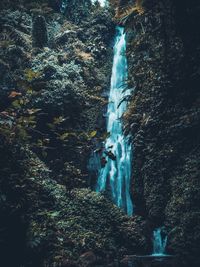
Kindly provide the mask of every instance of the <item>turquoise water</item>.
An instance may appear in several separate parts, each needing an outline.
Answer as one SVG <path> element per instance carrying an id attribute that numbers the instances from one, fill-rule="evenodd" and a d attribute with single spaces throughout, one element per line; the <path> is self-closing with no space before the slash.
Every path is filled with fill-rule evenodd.
<path id="1" fill-rule="evenodd" d="M 128 215 L 132 215 L 133 211 L 133 205 L 130 194 L 131 163 L 131 151 L 132 151 L 129 137 L 123 135 L 122 116 L 127 107 L 127 102 L 122 100 L 132 92 L 126 87 L 127 75 L 126 41 L 126 38 L 123 27 L 117 27 L 116 30 L 117 31 L 115 40 L 113 64 L 108 108 L 107 111 L 107 131 L 110 135 L 105 142 L 105 148 L 107 152 L 111 152 L 115 159 L 111 159 L 108 157 L 106 166 L 100 170 L 96 188 L 98 192 L 106 190 L 108 187 L 111 191 L 112 197 L 116 205 L 124 209 Z"/>
<path id="2" fill-rule="evenodd" d="M 167 235 L 163 233 L 162 228 L 158 228 L 153 231 L 153 254 L 151 255 L 158 256 L 166 255 L 165 253 L 167 242 Z"/>

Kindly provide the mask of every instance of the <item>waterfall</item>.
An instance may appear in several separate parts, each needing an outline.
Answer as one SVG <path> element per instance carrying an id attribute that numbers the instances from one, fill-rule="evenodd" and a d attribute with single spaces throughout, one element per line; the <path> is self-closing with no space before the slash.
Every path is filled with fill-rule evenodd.
<path id="1" fill-rule="evenodd" d="M 99 174 L 96 189 L 98 192 L 110 189 L 113 200 L 117 206 L 123 208 L 128 215 L 132 215 L 133 211 L 133 206 L 130 194 L 131 161 L 131 150 L 130 138 L 123 135 L 122 114 L 126 111 L 127 103 L 126 97 L 130 95 L 131 91 L 126 86 L 128 73 L 127 70 L 126 45 L 126 37 L 123 27 L 116 27 L 117 32 L 115 37 L 114 54 L 109 101 L 107 112 L 107 131 L 109 136 L 105 142 L 105 157 L 107 162 L 103 168 L 99 172 Z"/>
<path id="2" fill-rule="evenodd" d="M 92 3 L 99 2 L 102 7 L 106 6 L 108 4 L 107 1 L 108 0 L 92 0 Z"/>
<path id="3" fill-rule="evenodd" d="M 152 255 L 156 256 L 156 255 L 160 256 L 161 255 L 165 255 L 165 251 L 167 242 L 167 237 L 165 233 L 164 234 L 162 228 L 158 228 L 153 231 L 153 253 Z"/>
<path id="4" fill-rule="evenodd" d="M 65 14 L 64 13 L 67 5 L 67 1 L 66 0 L 62 0 L 60 9 L 61 13 Z"/>

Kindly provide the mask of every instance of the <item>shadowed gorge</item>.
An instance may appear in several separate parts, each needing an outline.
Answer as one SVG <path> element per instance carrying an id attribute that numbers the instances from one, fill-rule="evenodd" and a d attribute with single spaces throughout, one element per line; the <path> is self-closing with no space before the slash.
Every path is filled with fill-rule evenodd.
<path id="1" fill-rule="evenodd" d="M 2 0 L 0 4 L 0 221 L 0 266 L 7 267 L 200 267 L 200 230 L 200 90 L 200 26 L 200 1 L 146 0 Z"/>

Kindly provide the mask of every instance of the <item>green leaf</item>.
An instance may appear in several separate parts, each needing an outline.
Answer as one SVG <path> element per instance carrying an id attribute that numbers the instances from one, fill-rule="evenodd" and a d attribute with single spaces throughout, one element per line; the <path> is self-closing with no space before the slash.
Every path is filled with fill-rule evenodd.
<path id="1" fill-rule="evenodd" d="M 65 133 L 60 136 L 59 137 L 60 140 L 64 140 L 69 137 L 70 133 Z"/>
<path id="2" fill-rule="evenodd" d="M 55 124 L 56 125 L 61 123 L 65 121 L 66 119 L 61 116 L 59 117 L 55 117 L 53 120 L 53 124 Z"/>
<path id="3" fill-rule="evenodd" d="M 93 131 L 88 135 L 92 138 L 95 137 L 97 133 L 97 131 L 95 130 Z"/>
<path id="4" fill-rule="evenodd" d="M 16 100 L 12 102 L 12 106 L 15 108 L 20 108 L 21 106 L 20 101 L 18 100 Z"/>
<path id="5" fill-rule="evenodd" d="M 60 212 L 58 211 L 54 211 L 56 212 L 49 213 L 49 214 L 52 218 L 57 217 L 59 216 Z"/>
<path id="6" fill-rule="evenodd" d="M 42 73 L 37 71 L 33 71 L 32 69 L 26 69 L 25 72 L 25 77 L 27 81 L 31 82 L 32 80 L 40 77 Z"/>

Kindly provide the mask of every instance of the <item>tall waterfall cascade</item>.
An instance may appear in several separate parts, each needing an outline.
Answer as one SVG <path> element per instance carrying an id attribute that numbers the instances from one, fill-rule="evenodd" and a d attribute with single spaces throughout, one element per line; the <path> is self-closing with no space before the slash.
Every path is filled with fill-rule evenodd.
<path id="1" fill-rule="evenodd" d="M 131 161 L 131 151 L 132 151 L 129 137 L 124 135 L 123 132 L 122 117 L 127 107 L 126 97 L 131 94 L 131 90 L 127 88 L 127 78 L 128 74 L 127 69 L 126 46 L 126 35 L 123 27 L 117 27 L 116 29 L 117 33 L 115 38 L 114 53 L 111 82 L 108 107 L 107 112 L 107 131 L 109 136 L 105 142 L 105 150 L 115 158 L 110 158 L 108 157 L 106 165 L 100 169 L 96 189 L 99 192 L 108 189 L 111 191 L 112 197 L 115 204 L 120 207 L 123 208 L 128 215 L 132 215 L 133 211 L 133 205 L 130 194 Z"/>
<path id="2" fill-rule="evenodd" d="M 163 233 L 162 228 L 158 228 L 153 231 L 153 253 L 152 255 L 156 256 L 160 256 L 165 255 L 165 251 L 167 243 L 167 238 L 166 234 Z"/>

